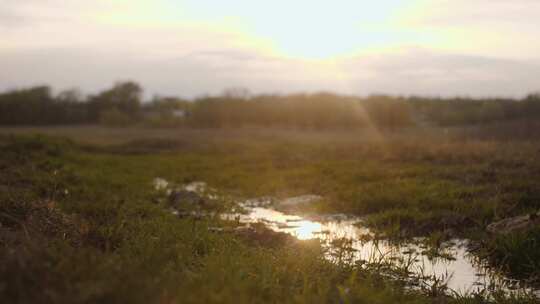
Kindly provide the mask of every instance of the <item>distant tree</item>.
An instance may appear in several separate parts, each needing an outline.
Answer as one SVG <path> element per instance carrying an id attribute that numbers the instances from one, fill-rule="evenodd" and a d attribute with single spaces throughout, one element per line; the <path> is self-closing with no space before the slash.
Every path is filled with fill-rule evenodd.
<path id="1" fill-rule="evenodd" d="M 522 106 L 523 116 L 531 117 L 532 116 L 539 116 L 540 114 L 540 92 L 536 92 L 528 95 L 523 102 Z"/>
<path id="2" fill-rule="evenodd" d="M 373 95 L 364 100 L 363 104 L 372 122 L 376 124 L 377 126 L 392 129 L 413 125 L 413 123 L 410 104 L 401 98 L 397 98 L 383 95 Z"/>
<path id="3" fill-rule="evenodd" d="M 101 113 L 114 109 L 115 109 L 132 118 L 138 118 L 140 112 L 142 95 L 143 91 L 140 85 L 131 81 L 127 81 L 125 82 L 118 82 L 111 88 L 91 97 L 89 103 L 89 113 L 91 118 L 96 121 L 99 120 Z"/>
<path id="4" fill-rule="evenodd" d="M 51 89 L 47 86 L 37 86 L 32 88 L 9 91 L 0 95 L 0 124 L 16 125 L 21 124 L 34 125 L 54 123 L 54 101 L 51 95 Z"/>
<path id="5" fill-rule="evenodd" d="M 222 94 L 222 97 L 230 99 L 239 99 L 246 100 L 250 98 L 251 97 L 251 93 L 248 88 L 238 87 L 232 87 L 224 90 Z"/>
<path id="6" fill-rule="evenodd" d="M 540 92 L 533 92 L 535 93 L 531 93 L 527 95 L 526 100 L 536 100 L 540 101 Z"/>
<path id="7" fill-rule="evenodd" d="M 154 96 L 150 103 L 148 103 L 143 106 L 143 110 L 148 111 L 153 111 L 166 114 L 174 110 L 182 110 L 187 111 L 192 105 L 192 103 L 181 98 L 177 97 L 168 97 Z"/>
<path id="8" fill-rule="evenodd" d="M 71 88 L 73 89 L 67 89 L 62 91 L 58 93 L 56 99 L 58 102 L 75 103 L 83 102 L 83 96 L 80 90 L 76 88 Z"/>
<path id="9" fill-rule="evenodd" d="M 506 120 L 533 120 L 540 117 L 540 92 L 530 94 L 522 99 L 451 98 L 399 97 L 379 95 L 365 98 L 338 95 L 330 93 L 275 95 L 253 95 L 245 88 L 232 88 L 225 90 L 221 96 L 199 98 L 194 102 L 175 97 L 156 97 L 149 103 L 141 104 L 143 91 L 140 85 L 131 81 L 117 82 L 111 87 L 86 99 L 78 89 L 67 89 L 52 97 L 50 86 L 39 86 L 7 91 L 0 94 L 0 125 L 45 125 L 58 124 L 101 123 L 117 126 L 143 122 L 151 125 L 172 127 L 187 125 L 205 127 L 277 126 L 284 127 L 318 129 L 363 127 L 369 124 L 384 128 L 395 129 L 419 123 L 446 126 L 455 126 L 490 123 Z"/>

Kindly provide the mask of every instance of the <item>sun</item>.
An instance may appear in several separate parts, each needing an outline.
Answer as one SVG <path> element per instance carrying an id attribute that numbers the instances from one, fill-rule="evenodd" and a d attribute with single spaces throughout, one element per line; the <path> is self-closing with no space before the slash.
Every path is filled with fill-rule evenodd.
<path id="1" fill-rule="evenodd" d="M 233 20 L 239 30 L 252 37 L 269 41 L 276 53 L 284 56 L 305 59 L 323 59 L 342 56 L 359 51 L 382 46 L 408 37 L 399 37 L 404 34 L 395 28 L 395 21 L 400 18 L 400 14 L 411 1 L 391 0 L 370 1 L 360 0 L 319 1 L 309 0 L 300 0 L 292 1 L 278 0 L 265 2 L 232 0 L 219 2 L 201 1 L 188 1 L 181 1 L 185 16 L 194 20 L 202 20 L 206 22 L 220 22 Z"/>
<path id="2" fill-rule="evenodd" d="M 167 33 L 167 41 L 185 50 L 186 41 L 199 41 L 198 48 L 203 50 L 214 48 L 229 49 L 242 48 L 249 49 L 277 57 L 321 61 L 327 61 L 369 53 L 379 53 L 413 46 L 418 47 L 443 48 L 448 46 L 448 33 L 426 28 L 413 21 L 431 11 L 421 4 L 421 0 L 382 0 L 376 1 L 354 0 L 318 1 L 298 0 L 294 1 L 276 0 L 270 2 L 234 0 L 224 1 L 196 0 L 160 0 L 156 3 L 138 0 L 139 5 L 118 6 L 116 10 L 109 10 L 100 16 L 100 21 L 135 29 L 161 29 Z M 455 39 L 449 42 L 456 44 Z"/>

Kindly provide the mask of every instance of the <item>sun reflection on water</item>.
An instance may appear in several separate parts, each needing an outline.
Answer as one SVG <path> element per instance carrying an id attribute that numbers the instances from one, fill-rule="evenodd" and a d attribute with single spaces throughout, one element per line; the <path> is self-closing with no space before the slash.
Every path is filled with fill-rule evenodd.
<path id="1" fill-rule="evenodd" d="M 293 228 L 292 234 L 296 236 L 298 239 L 303 240 L 313 239 L 317 237 L 316 234 L 322 232 L 322 225 L 319 223 L 308 221 L 302 220 L 304 221 L 295 222 L 294 225 L 297 226 Z"/>
<path id="2" fill-rule="evenodd" d="M 454 254 L 454 259 L 450 260 L 438 259 L 432 259 L 422 254 L 423 249 L 417 244 L 407 244 L 402 247 L 397 247 L 387 242 L 370 240 L 371 230 L 358 224 L 358 220 L 339 216 L 335 218 L 330 217 L 323 220 L 309 220 L 303 217 L 283 213 L 273 209 L 260 207 L 247 207 L 248 213 L 234 216 L 242 223 L 263 223 L 268 227 L 275 231 L 291 234 L 300 240 L 318 239 L 330 246 L 334 240 L 348 239 L 353 241 L 351 243 L 354 259 L 368 261 L 383 258 L 398 258 L 403 257 L 404 252 L 411 251 L 415 260 L 412 271 L 440 277 L 449 275 L 448 287 L 456 291 L 470 291 L 480 286 L 488 286 L 494 280 L 501 279 L 490 275 L 488 270 L 476 265 L 468 256 L 465 243 L 459 241 L 449 248 Z"/>

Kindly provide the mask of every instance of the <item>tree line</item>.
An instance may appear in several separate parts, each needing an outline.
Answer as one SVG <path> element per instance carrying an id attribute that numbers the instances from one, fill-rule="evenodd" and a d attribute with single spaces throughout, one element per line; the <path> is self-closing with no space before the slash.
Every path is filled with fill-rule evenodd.
<path id="1" fill-rule="evenodd" d="M 245 90 L 229 90 L 220 96 L 199 98 L 191 102 L 177 97 L 164 97 L 156 96 L 149 100 L 143 102 L 143 88 L 134 81 L 117 82 L 111 87 L 94 95 L 85 96 L 75 89 L 63 91 L 55 95 L 49 86 L 40 86 L 6 91 L 0 94 L 0 125 L 34 125 L 101 124 L 113 126 L 124 126 L 134 124 L 148 124 L 154 126 L 230 127 L 255 126 L 272 126 L 319 129 L 326 128 L 356 128 L 371 125 L 388 128 L 396 128 L 410 126 L 422 121 L 442 126 L 473 125 L 508 120 L 540 118 L 540 94 L 531 94 L 522 99 L 500 98 L 491 99 L 455 98 L 398 97 L 379 95 L 366 97 L 346 96 L 328 93 L 276 95 L 258 95 L 252 96 Z"/>

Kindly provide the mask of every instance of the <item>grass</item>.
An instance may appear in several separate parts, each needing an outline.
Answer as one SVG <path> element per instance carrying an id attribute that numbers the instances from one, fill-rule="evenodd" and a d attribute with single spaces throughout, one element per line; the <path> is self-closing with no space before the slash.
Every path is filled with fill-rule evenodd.
<path id="1" fill-rule="evenodd" d="M 10 303 L 115 303 L 119 302 L 212 303 L 486 303 L 484 296 L 448 298 L 405 289 L 402 283 L 350 265 L 332 263 L 323 258 L 322 248 L 314 242 L 298 242 L 276 247 L 256 246 L 236 236 L 212 233 L 207 228 L 224 224 L 218 219 L 195 220 L 175 218 L 156 199 L 150 183 L 155 176 L 178 182 L 202 180 L 232 196 L 247 197 L 266 195 L 285 196 L 312 193 L 324 195 L 325 200 L 315 208 L 317 212 L 344 212 L 367 216 L 367 222 L 385 233 L 404 236 L 431 235 L 435 243 L 443 237 L 437 233 L 468 236 L 482 230 L 486 224 L 499 218 L 537 209 L 539 163 L 537 159 L 538 143 L 521 141 L 510 144 L 498 141 L 470 140 L 392 134 L 361 138 L 353 133 L 341 134 L 275 130 L 220 131 L 183 130 L 178 134 L 152 134 L 126 129 L 127 137 L 107 137 L 102 143 L 92 130 L 54 130 L 55 134 L 77 137 L 78 142 L 56 137 L 0 136 L 0 224 L 0 298 Z M 533 299 L 500 297 L 495 303 L 532 303 Z M 536 266 L 519 272 L 539 273 Z M 526 247 L 515 246 L 505 251 L 514 252 Z M 125 141 L 139 132 L 139 139 Z M 500 249 L 504 246 L 494 241 L 494 248 Z"/>
<path id="2" fill-rule="evenodd" d="M 539 281 L 539 276 L 538 269 L 540 269 L 540 229 L 538 227 L 529 231 L 523 231 L 495 237 L 486 243 L 482 253 L 496 265 L 502 265 L 506 271 L 512 273 L 518 278 L 533 281 Z"/>

